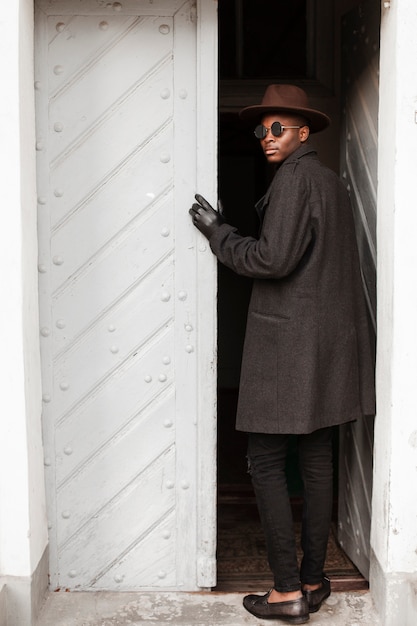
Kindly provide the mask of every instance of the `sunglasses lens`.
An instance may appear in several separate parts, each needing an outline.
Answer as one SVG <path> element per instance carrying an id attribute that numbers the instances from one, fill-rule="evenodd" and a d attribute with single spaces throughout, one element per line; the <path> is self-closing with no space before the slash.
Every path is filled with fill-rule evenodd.
<path id="1" fill-rule="evenodd" d="M 268 130 L 264 125 L 257 125 L 254 131 L 254 134 L 257 139 L 262 139 L 266 137 Z M 278 137 L 282 134 L 283 130 L 282 126 L 280 122 L 277 121 L 272 124 L 270 129 L 273 136 Z"/>
<path id="2" fill-rule="evenodd" d="M 283 131 L 281 123 L 278 120 L 271 125 L 271 133 L 276 137 L 277 137 L 281 135 Z"/>
<path id="3" fill-rule="evenodd" d="M 255 127 L 254 134 L 257 139 L 262 139 L 266 136 L 267 132 L 265 127 L 263 125 L 259 125 Z"/>

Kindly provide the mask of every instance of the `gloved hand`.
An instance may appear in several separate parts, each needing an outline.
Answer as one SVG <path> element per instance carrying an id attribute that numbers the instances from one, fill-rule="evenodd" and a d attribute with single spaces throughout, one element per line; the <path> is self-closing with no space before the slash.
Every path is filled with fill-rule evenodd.
<path id="1" fill-rule="evenodd" d="M 195 198 L 198 202 L 193 204 L 189 212 L 192 217 L 193 224 L 197 227 L 200 232 L 209 239 L 215 230 L 225 221 L 221 214 L 217 211 L 200 195 L 196 193 Z"/>

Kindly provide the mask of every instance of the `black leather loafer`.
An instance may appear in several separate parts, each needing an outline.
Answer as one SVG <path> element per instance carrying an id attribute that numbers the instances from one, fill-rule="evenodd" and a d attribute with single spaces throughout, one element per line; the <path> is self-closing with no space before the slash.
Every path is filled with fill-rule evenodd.
<path id="1" fill-rule="evenodd" d="M 303 624 L 309 621 L 309 609 L 307 601 L 305 597 L 300 598 L 295 600 L 271 603 L 267 603 L 272 589 L 268 593 L 262 596 L 254 595 L 245 596 L 243 600 L 243 604 L 246 610 L 258 618 L 267 619 L 279 619 L 291 624 Z"/>
<path id="2" fill-rule="evenodd" d="M 308 603 L 309 611 L 311 613 L 317 612 L 320 608 L 323 601 L 329 597 L 331 592 L 330 581 L 327 577 L 323 577 L 321 587 L 315 590 L 311 591 L 307 590 L 303 591 L 303 593 Z"/>

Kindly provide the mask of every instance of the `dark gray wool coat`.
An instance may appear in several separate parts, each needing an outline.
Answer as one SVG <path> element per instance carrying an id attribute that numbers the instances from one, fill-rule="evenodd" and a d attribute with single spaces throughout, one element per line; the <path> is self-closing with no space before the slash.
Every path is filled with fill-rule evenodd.
<path id="1" fill-rule="evenodd" d="M 211 249 L 221 262 L 239 274 L 254 279 L 248 315 L 242 365 L 236 428 L 248 432 L 306 434 L 320 428 L 344 423 L 375 412 L 374 367 L 351 207 L 346 190 L 336 174 L 322 164 L 309 144 L 303 144 L 281 164 L 261 204 L 263 219 L 259 238 L 242 237 L 232 225 L 221 224 L 210 237 Z"/>

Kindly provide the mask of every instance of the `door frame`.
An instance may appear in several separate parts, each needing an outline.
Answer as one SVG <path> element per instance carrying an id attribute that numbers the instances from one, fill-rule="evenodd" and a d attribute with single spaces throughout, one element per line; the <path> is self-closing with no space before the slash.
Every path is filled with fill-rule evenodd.
<path id="1" fill-rule="evenodd" d="M 381 6 L 379 106 L 377 229 L 377 319 L 378 333 L 376 387 L 377 395 L 377 414 L 375 425 L 374 462 L 371 538 L 371 569 L 370 582 L 374 601 L 386 626 L 415 623 L 417 608 L 414 591 L 417 583 L 417 566 L 416 535 L 417 501 L 409 495 L 416 482 L 417 448 L 417 433 L 415 419 L 417 408 L 416 380 L 417 376 L 417 341 L 415 327 L 415 313 L 417 306 L 417 285 L 414 274 L 417 263 L 417 247 L 415 243 L 417 216 L 415 209 L 415 164 L 417 160 L 417 65 L 411 61 L 417 56 L 417 15 L 414 4 L 409 0 L 383 1 Z"/>

